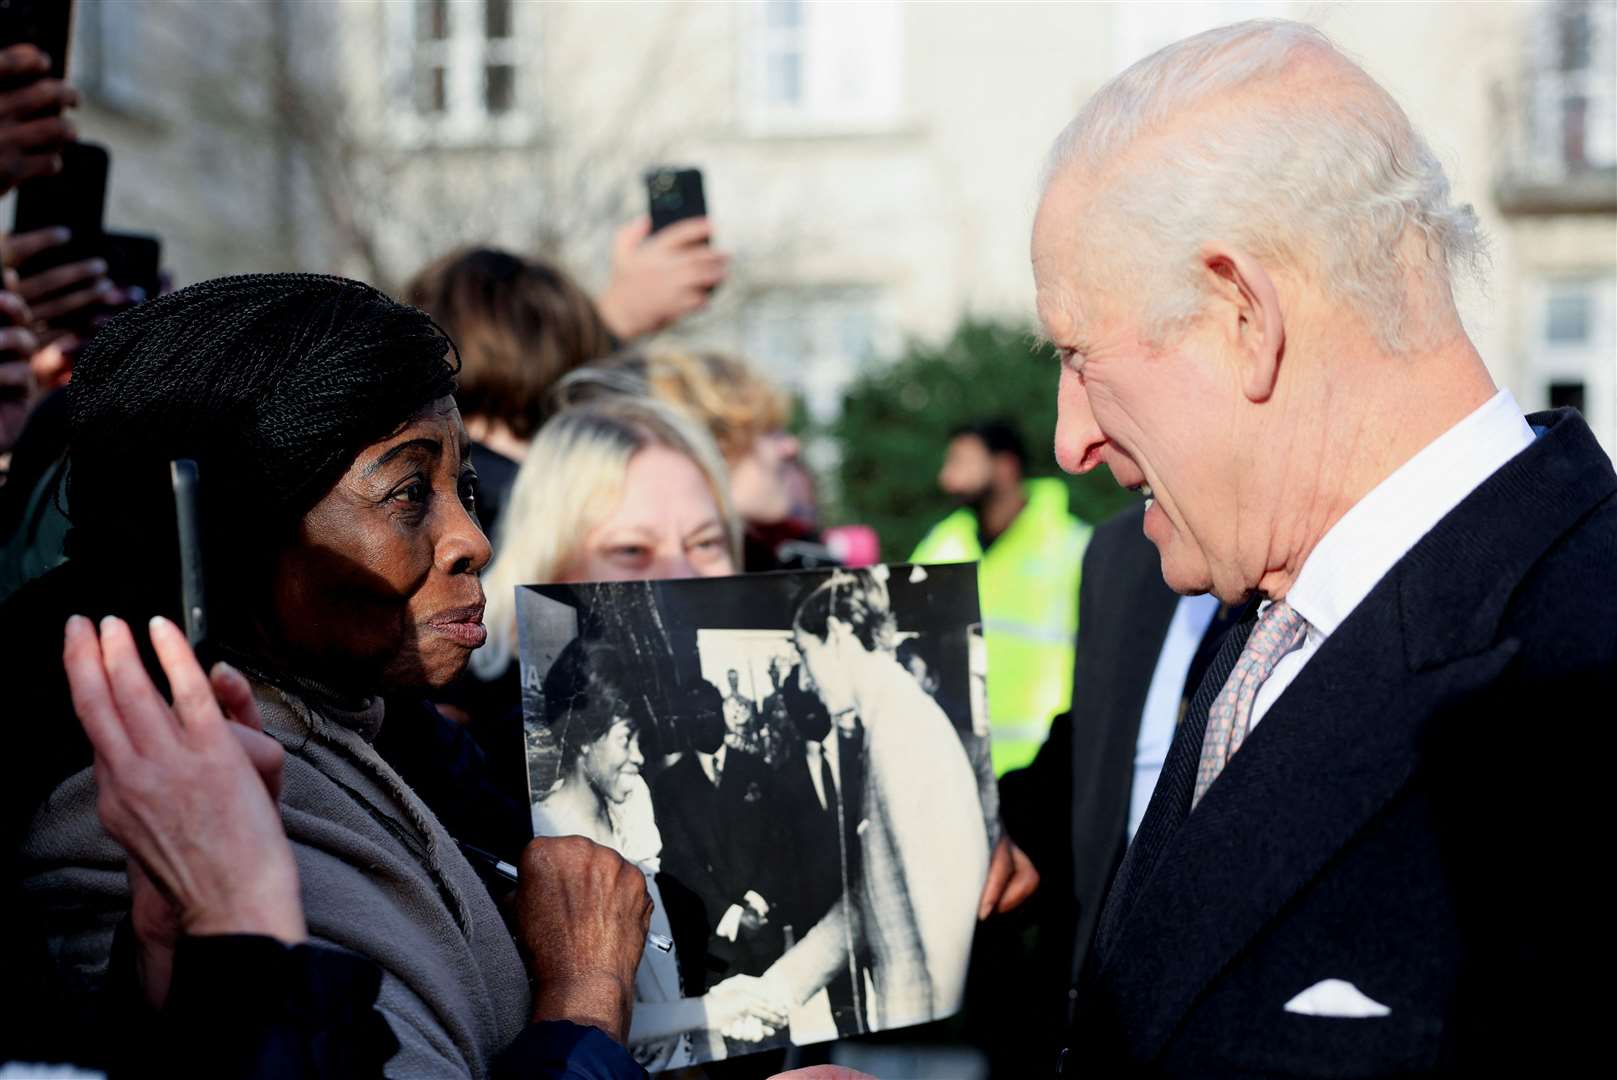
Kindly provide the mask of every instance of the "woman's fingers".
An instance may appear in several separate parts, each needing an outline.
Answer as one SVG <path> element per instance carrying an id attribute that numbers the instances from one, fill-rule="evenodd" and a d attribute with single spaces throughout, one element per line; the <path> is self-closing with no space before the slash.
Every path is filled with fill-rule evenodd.
<path id="1" fill-rule="evenodd" d="M 160 663 L 169 682 L 174 705 L 174 712 L 182 728 L 195 735 L 203 735 L 224 722 L 210 680 L 204 673 L 182 631 L 171 621 L 161 616 L 154 616 L 149 623 L 150 638 Z"/>
<path id="2" fill-rule="evenodd" d="M 233 722 L 257 731 L 262 731 L 262 722 L 250 684 L 242 673 L 227 663 L 221 661 L 214 664 L 209 676 L 215 698 L 226 717 Z"/>
<path id="3" fill-rule="evenodd" d="M 92 285 L 45 300 L 30 300 L 32 311 L 38 321 L 49 324 L 65 321 L 85 310 L 113 303 L 119 298 L 120 291 L 114 283 L 104 278 L 98 278 Z M 101 260 L 91 260 L 97 264 Z"/>
<path id="4" fill-rule="evenodd" d="M 107 271 L 108 267 L 105 259 L 94 257 L 49 268 L 22 278 L 19 283 L 20 295 L 34 307 L 35 318 L 48 318 L 39 312 L 39 298 L 53 295 L 83 282 L 99 280 Z"/>
<path id="5" fill-rule="evenodd" d="M 101 649 L 94 625 L 86 617 L 75 615 L 68 619 L 65 627 L 63 657 L 74 709 L 95 751 L 98 767 L 104 762 L 114 767 L 127 759 L 131 752 L 131 745 L 114 701 L 103 663 Z"/>
<path id="6" fill-rule="evenodd" d="M 228 729 L 238 740 L 257 774 L 263 782 L 272 802 L 279 803 L 285 753 L 281 745 L 271 737 L 238 724 L 231 724 Z"/>
<path id="7" fill-rule="evenodd" d="M 4 246 L 4 265 L 8 268 L 18 267 L 40 253 L 65 244 L 71 239 L 71 230 L 61 226 L 51 226 L 7 236 Z"/>
<path id="8" fill-rule="evenodd" d="M 133 747 L 144 756 L 159 750 L 172 742 L 178 733 L 179 726 L 172 712 L 153 684 L 140 658 L 134 638 L 128 626 L 120 619 L 109 615 L 101 622 L 101 648 L 112 696 Z"/>

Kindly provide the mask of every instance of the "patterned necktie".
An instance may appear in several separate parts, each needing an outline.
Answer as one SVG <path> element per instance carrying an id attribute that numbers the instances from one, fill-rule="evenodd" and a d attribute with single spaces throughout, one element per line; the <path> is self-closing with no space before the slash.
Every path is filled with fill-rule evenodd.
<path id="1" fill-rule="evenodd" d="M 1280 659 L 1300 645 L 1308 625 L 1305 619 L 1283 600 L 1270 605 L 1260 616 L 1233 669 L 1210 708 L 1191 805 L 1195 807 L 1246 737 L 1255 700 L 1261 686 L 1269 678 Z"/>

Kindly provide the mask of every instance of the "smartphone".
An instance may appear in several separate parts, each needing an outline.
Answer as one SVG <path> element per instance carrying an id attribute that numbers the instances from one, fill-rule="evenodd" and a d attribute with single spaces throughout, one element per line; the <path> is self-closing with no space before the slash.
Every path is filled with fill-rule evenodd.
<path id="1" fill-rule="evenodd" d="M 652 233 L 683 219 L 705 216 L 707 212 L 701 171 L 695 168 L 655 167 L 645 173 Z"/>
<path id="2" fill-rule="evenodd" d="M 99 255 L 102 246 L 103 218 L 110 158 L 104 146 L 88 143 L 72 143 L 62 148 L 63 168 L 57 175 L 27 181 L 18 188 L 12 232 L 19 233 L 52 226 L 65 226 L 73 234 L 67 244 L 40 253 L 18 268 L 20 276 L 26 278 L 51 267 Z"/>
<path id="3" fill-rule="evenodd" d="M 47 54 L 50 60 L 49 78 L 65 79 L 74 6 L 73 0 L 0 0 L 0 48 L 23 43 L 33 44 Z"/>
<path id="4" fill-rule="evenodd" d="M 161 293 L 160 265 L 161 261 L 161 242 L 155 235 L 108 232 L 103 234 L 101 254 L 108 264 L 107 278 L 124 289 L 140 289 L 143 294 L 142 299 L 153 299 Z"/>
<path id="5" fill-rule="evenodd" d="M 187 639 L 200 661 L 208 638 L 207 610 L 204 586 L 199 499 L 199 475 L 196 461 L 189 459 L 174 459 L 170 468 L 174 499 L 180 563 L 180 590 L 182 615 Z"/>

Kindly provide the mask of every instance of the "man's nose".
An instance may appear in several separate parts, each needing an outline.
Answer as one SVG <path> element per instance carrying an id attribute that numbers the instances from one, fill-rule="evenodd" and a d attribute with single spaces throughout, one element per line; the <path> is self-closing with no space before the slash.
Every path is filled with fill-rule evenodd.
<path id="1" fill-rule="evenodd" d="M 1095 420 L 1086 388 L 1078 374 L 1063 368 L 1058 391 L 1058 418 L 1055 440 L 1055 456 L 1060 467 L 1068 473 L 1081 474 L 1091 471 L 1101 463 L 1100 452 L 1107 440 Z"/>

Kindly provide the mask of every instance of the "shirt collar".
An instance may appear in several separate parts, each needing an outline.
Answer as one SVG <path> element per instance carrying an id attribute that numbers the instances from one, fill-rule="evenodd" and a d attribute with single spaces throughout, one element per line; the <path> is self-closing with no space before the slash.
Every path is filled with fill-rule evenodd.
<path id="1" fill-rule="evenodd" d="M 1394 565 L 1430 530 L 1493 473 L 1533 441 L 1534 437 L 1510 391 L 1502 390 L 1410 458 L 1350 508 L 1321 539 L 1300 570 L 1285 599 L 1323 636 L 1331 635 Z"/>

